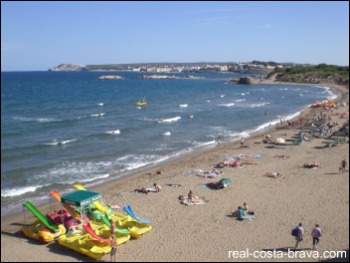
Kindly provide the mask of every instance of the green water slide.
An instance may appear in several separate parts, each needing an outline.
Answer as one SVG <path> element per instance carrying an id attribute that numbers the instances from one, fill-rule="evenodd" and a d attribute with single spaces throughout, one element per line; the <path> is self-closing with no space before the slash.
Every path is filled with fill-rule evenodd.
<path id="1" fill-rule="evenodd" d="M 55 225 L 50 222 L 33 204 L 28 201 L 24 202 L 23 201 L 23 206 L 24 206 L 36 217 L 49 229 L 53 232 L 55 232 L 59 231 L 59 228 Z"/>

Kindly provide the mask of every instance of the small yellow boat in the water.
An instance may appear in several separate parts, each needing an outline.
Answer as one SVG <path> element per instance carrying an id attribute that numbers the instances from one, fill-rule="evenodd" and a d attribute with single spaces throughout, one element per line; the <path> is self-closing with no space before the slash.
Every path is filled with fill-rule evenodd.
<path id="1" fill-rule="evenodd" d="M 143 99 L 137 102 L 136 105 L 137 106 L 142 107 L 146 107 L 147 106 L 147 102 L 145 98 L 143 98 Z"/>

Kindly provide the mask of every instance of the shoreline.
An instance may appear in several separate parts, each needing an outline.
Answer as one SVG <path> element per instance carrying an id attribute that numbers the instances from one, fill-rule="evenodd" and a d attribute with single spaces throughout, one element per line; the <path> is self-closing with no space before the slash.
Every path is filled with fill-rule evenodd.
<path id="1" fill-rule="evenodd" d="M 167 163 L 199 153 L 212 150 L 216 147 L 216 143 L 213 137 L 212 141 L 203 142 L 198 145 L 193 146 L 172 152 L 170 152 L 162 158 L 135 169 L 130 170 L 126 169 L 118 170 L 112 170 L 106 174 L 105 179 L 93 179 L 84 183 L 90 188 L 93 188 L 104 184 L 108 184 L 113 181 L 147 170 L 160 165 L 167 164 Z M 307 110 L 307 105 L 303 108 L 294 108 L 295 112 L 285 114 L 279 118 L 273 118 L 255 126 L 246 129 L 224 137 L 221 136 L 221 144 L 224 145 L 237 142 L 241 137 L 252 138 L 268 132 L 272 129 L 274 129 L 276 125 L 278 126 L 280 119 L 291 120 L 295 118 L 299 118 L 304 110 Z M 12 207 L 12 211 L 7 207 L 2 212 L 2 216 L 8 216 L 20 213 L 22 208 L 20 203 L 14 207 Z M 50 202 L 49 197 L 42 193 L 42 195 L 32 199 L 32 202 L 39 206 L 47 204 Z M 268 80 L 264 80 L 260 79 L 260 84 L 264 84 L 273 85 L 274 83 Z M 328 89 L 325 88 L 316 88 L 324 91 Z M 68 194 L 66 188 L 62 194 Z M 295 83 L 295 85 L 301 86 L 303 84 Z M 309 86 L 315 87 L 314 83 Z M 290 83 L 281 83 L 285 85 Z"/>
<path id="2" fill-rule="evenodd" d="M 174 201 L 180 192 L 185 195 L 189 190 L 188 185 L 200 194 L 210 195 L 210 201 L 215 203 L 221 200 L 214 193 L 202 189 L 198 189 L 198 183 L 203 183 L 203 180 L 187 176 L 182 176 L 185 171 L 196 169 L 212 169 L 212 164 L 221 160 L 231 152 L 242 152 L 247 153 L 253 151 L 264 151 L 269 152 L 269 150 L 261 149 L 261 145 L 256 142 L 262 141 L 263 133 L 252 137 L 246 138 L 246 142 L 252 148 L 244 149 L 239 149 L 239 141 L 224 143 L 221 146 L 192 153 L 187 156 L 175 158 L 175 160 L 168 160 L 161 164 L 157 164 L 153 167 L 142 169 L 124 177 L 95 186 L 88 189 L 90 190 L 102 193 L 104 202 L 107 203 L 122 205 L 132 204 L 136 213 L 141 217 L 147 219 L 154 223 L 154 230 L 149 234 L 122 247 L 120 258 L 129 261 L 144 259 L 146 261 L 152 260 L 151 252 L 146 252 L 147 256 L 142 254 L 136 255 L 128 254 L 134 249 L 140 252 L 142 247 L 155 248 L 148 243 L 157 243 L 162 247 L 162 242 L 168 244 L 169 240 L 164 235 L 168 236 L 169 232 L 173 233 L 179 242 L 182 241 L 186 243 L 182 238 L 180 234 L 170 229 L 164 229 L 163 224 L 177 228 L 171 218 L 178 218 L 177 212 L 181 214 L 185 218 L 184 222 L 176 220 L 179 225 L 190 231 L 191 235 L 185 238 L 191 240 L 193 236 L 203 237 L 204 233 L 207 231 L 213 235 L 218 242 L 217 237 L 210 228 L 206 227 L 204 222 L 194 220 L 204 227 L 199 229 L 195 226 L 190 226 L 186 223 L 189 217 L 180 210 L 188 211 L 190 215 L 195 216 L 192 211 L 196 211 L 200 214 L 210 213 L 211 223 L 223 222 L 227 220 L 222 219 L 222 212 L 220 217 L 215 215 L 218 211 L 217 207 L 212 208 L 214 211 L 205 211 L 208 205 L 196 207 L 199 209 L 194 209 L 183 207 L 177 204 L 173 206 Z M 23 223 L 23 215 L 19 214 L 1 217 L 2 231 L 2 260 L 13 261 L 23 260 L 16 255 L 13 257 L 9 256 L 8 252 L 9 247 L 3 244 L 3 240 L 8 239 L 12 243 L 19 239 L 21 244 L 31 248 L 35 242 L 25 238 L 18 238 L 17 231 Z M 86 261 L 86 258 L 74 252 L 71 252 L 63 248 L 55 248 L 54 251 L 59 251 L 53 256 L 47 247 L 52 245 L 35 245 L 35 251 L 42 251 L 38 253 L 45 253 L 47 261 L 54 261 L 58 260 L 67 261 Z M 321 84 L 283 83 L 263 80 L 258 84 L 277 84 L 315 86 L 325 86 L 336 90 L 340 93 L 336 101 L 349 100 L 346 96 L 347 89 L 341 86 L 327 83 Z M 158 250 L 154 251 L 157 255 L 161 255 L 160 260 L 169 261 L 168 255 L 163 254 L 169 252 L 171 257 L 178 256 L 179 260 L 198 260 L 199 256 L 190 252 L 187 248 L 183 248 L 181 244 L 177 244 L 186 251 L 189 255 L 179 254 L 174 252 L 170 253 L 171 248 L 166 248 L 164 252 Z M 155 182 L 159 183 L 163 186 L 163 191 L 158 195 L 162 195 L 164 200 L 157 199 L 158 194 L 145 196 L 141 194 L 136 194 L 131 191 L 139 187 L 151 186 Z M 283 133 L 290 137 L 295 133 L 294 129 L 279 128 L 274 128 L 268 131 L 273 136 L 279 136 Z M 238 177 L 237 180 L 241 180 L 242 185 L 246 187 L 253 185 L 249 191 L 252 195 L 259 190 L 258 183 Z M 241 204 L 241 200 L 248 200 L 249 203 L 254 203 L 254 207 L 258 207 L 258 202 L 254 202 L 248 195 L 235 199 L 229 200 L 232 206 L 229 210 Z M 308 118 L 314 111 L 307 107 L 297 118 Z M 167 183 L 180 183 L 183 185 L 182 189 L 171 189 L 166 186 Z M 173 211 L 167 211 L 164 215 L 158 216 L 167 204 L 161 204 L 162 201 L 168 202 Z M 271 163 L 263 164 L 259 163 L 260 166 L 264 166 L 266 170 L 260 171 L 264 173 L 276 168 Z M 254 167 L 248 167 L 239 171 L 247 172 L 251 176 L 256 176 Z M 47 212 L 52 204 L 47 204 L 38 207 L 40 211 Z M 205 257 L 206 253 L 202 252 L 202 256 L 201 260 L 208 261 L 213 260 L 213 257 Z M 341 148 L 332 148 L 331 150 L 336 151 L 339 149 L 348 149 L 348 145 L 341 145 Z M 226 176 L 233 176 L 234 170 L 227 172 L 224 170 Z M 298 154 L 302 154 L 297 149 L 292 147 L 290 151 L 294 151 Z M 260 216 L 267 216 L 263 211 L 259 211 Z M 244 244 L 248 244 L 250 240 L 244 239 Z M 348 234 L 349 225 L 344 227 Z M 303 217 L 306 221 L 306 214 L 303 212 Z M 244 229 L 238 231 L 241 236 Z M 345 243 L 349 241 L 348 236 L 344 241 Z M 304 205 L 305 201 L 299 200 Z M 227 201 L 222 202 L 227 206 Z M 251 226 L 246 226 L 252 231 Z M 279 153 L 277 149 L 273 153 Z M 256 180 L 261 181 L 261 177 Z M 344 194 L 348 196 L 348 191 Z M 254 194 L 259 196 L 259 192 Z M 207 238 L 207 242 L 212 243 Z M 205 246 L 201 247 L 204 251 Z M 57 208 L 60 205 L 55 204 Z M 217 204 L 218 207 L 223 204 Z M 176 244 L 170 244 L 171 247 Z M 195 248 L 194 251 L 199 252 Z"/>
<path id="3" fill-rule="evenodd" d="M 201 145 L 183 149 L 169 154 L 165 160 L 159 160 L 155 162 L 132 170 L 120 171 L 110 171 L 110 177 L 103 180 L 97 180 L 85 183 L 90 190 L 91 189 L 136 175 L 160 166 L 169 164 L 177 160 L 189 157 L 216 149 L 216 143 L 207 142 Z M 252 128 L 240 132 L 239 134 L 248 134 L 248 137 L 242 136 L 246 138 L 254 138 L 270 132 L 277 128 L 280 124 L 278 119 L 273 119 L 269 121 Z M 275 82 L 271 80 L 262 79 L 258 79 L 256 85 L 270 85 L 279 84 L 286 85 L 309 86 L 322 89 L 327 91 L 328 86 L 333 85 L 336 87 L 331 89 L 333 94 L 337 96 L 338 101 L 339 97 L 343 97 L 341 90 L 341 86 L 333 84 L 318 84 L 320 85 L 313 84 L 293 83 L 279 82 Z M 283 117 L 284 121 L 283 125 L 286 125 L 286 120 L 292 121 L 302 117 L 310 108 L 306 107 L 287 116 Z M 234 137 L 227 136 L 229 137 L 221 137 L 221 146 L 237 143 L 241 137 L 233 139 Z M 42 198 L 36 198 L 34 202 L 39 207 L 49 204 L 51 197 L 46 197 Z M 8 210 L 4 211 L 2 217 L 5 217 L 18 214 L 20 213 L 21 206 L 17 206 L 15 211 L 10 211 Z"/>
<path id="4" fill-rule="evenodd" d="M 218 149 L 216 145 L 210 146 L 205 146 L 193 151 L 183 154 L 178 155 L 180 156 L 171 157 L 167 160 L 154 164 L 148 165 L 124 173 L 124 176 L 117 178 L 112 178 L 108 180 L 99 182 L 87 183 L 87 188 L 92 191 L 95 189 L 104 188 L 105 185 L 116 182 L 121 182 L 121 183 L 130 178 L 154 173 L 153 169 L 154 170 L 159 170 L 161 167 L 169 165 L 176 161 L 191 158 L 198 155 Z M 280 84 L 285 85 L 312 86 L 314 87 L 319 86 L 323 88 L 329 88 L 338 92 L 338 95 L 335 101 L 338 102 L 346 97 L 346 88 L 342 86 L 336 84 L 328 83 L 314 84 L 304 83 L 293 83 L 276 81 L 268 79 L 258 79 L 256 85 L 271 85 Z M 265 128 L 260 130 L 253 133 L 255 135 L 244 138 L 247 140 L 253 140 L 251 139 L 262 137 L 263 134 L 268 133 L 274 132 L 278 128 L 275 124 L 270 128 Z M 312 110 L 310 107 L 307 107 L 296 116 L 289 120 L 292 122 L 300 118 L 303 118 L 309 115 Z M 226 141 L 224 140 L 221 141 L 221 147 L 237 144 L 239 141 L 239 139 Z M 50 200 L 43 200 L 40 202 L 39 200 L 38 208 L 45 207 L 49 205 Z M 12 213 L 8 213 L 0 218 L 4 218 L 14 216 L 18 216 L 21 212 L 16 212 Z M 111 172 L 112 176 L 115 172 Z M 282 125 L 285 126 L 286 122 Z"/>

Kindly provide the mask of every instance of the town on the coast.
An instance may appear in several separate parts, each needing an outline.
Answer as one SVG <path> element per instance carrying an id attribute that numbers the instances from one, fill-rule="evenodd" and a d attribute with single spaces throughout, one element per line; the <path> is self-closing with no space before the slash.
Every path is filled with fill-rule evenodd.
<path id="1" fill-rule="evenodd" d="M 270 72 L 276 68 L 281 68 L 290 66 L 294 66 L 297 64 L 287 63 L 282 63 L 253 61 L 251 62 L 219 63 L 156 63 L 134 64 L 121 64 L 99 65 L 91 65 L 69 64 L 61 64 L 55 67 L 49 69 L 49 71 L 120 71 L 145 72 L 158 73 L 227 73 L 231 72 L 242 73 L 250 73 L 265 74 Z M 305 63 L 299 66 L 307 66 Z"/>
<path id="2" fill-rule="evenodd" d="M 306 83 L 310 84 L 329 83 L 335 83 L 339 85 L 349 85 L 349 66 L 344 66 L 328 65 L 323 63 L 316 65 L 309 64 L 287 63 L 252 61 L 253 62 L 217 63 L 156 63 L 134 64 L 114 64 L 92 65 L 70 64 L 61 64 L 48 70 L 52 72 L 78 72 L 82 71 L 93 72 L 131 72 L 146 73 L 139 78 L 141 79 L 203 79 L 203 76 L 189 75 L 192 74 L 200 73 L 219 74 L 231 73 L 248 74 L 237 78 L 232 78 L 226 83 L 233 84 L 256 84 L 264 78 L 279 81 L 291 83 Z M 100 80 L 123 80 L 124 77 L 117 75 L 104 75 L 97 78 Z M 172 74 L 185 73 L 184 76 Z"/>

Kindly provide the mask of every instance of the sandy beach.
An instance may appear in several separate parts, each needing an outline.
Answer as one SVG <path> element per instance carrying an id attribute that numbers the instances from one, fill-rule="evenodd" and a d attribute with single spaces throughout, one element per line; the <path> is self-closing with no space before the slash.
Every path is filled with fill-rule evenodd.
<path id="1" fill-rule="evenodd" d="M 100 186 L 90 190 L 102 193 L 104 202 L 121 206 L 132 204 L 134 210 L 137 215 L 152 222 L 153 231 L 137 240 L 132 240 L 118 248 L 117 261 L 121 262 L 186 261 L 228 262 L 233 261 L 273 261 L 277 262 L 292 261 L 307 262 L 325 260 L 325 258 L 304 257 L 297 254 L 292 259 L 287 256 L 288 248 L 293 249 L 295 241 L 290 232 L 299 223 L 303 223 L 305 231 L 304 239 L 299 245 L 298 252 L 312 252 L 312 240 L 310 233 L 316 223 L 324 230 L 318 249 L 320 256 L 327 251 L 345 251 L 349 252 L 349 171 L 347 166 L 345 173 L 339 173 L 340 162 L 345 158 L 349 162 L 349 143 L 344 143 L 334 147 L 324 147 L 326 139 L 319 138 L 296 145 L 290 145 L 298 133 L 299 125 L 289 127 L 285 126 L 270 131 L 271 138 L 285 138 L 288 146 L 279 148 L 267 148 L 263 141 L 264 135 L 246 139 L 245 144 L 250 148 L 241 148 L 239 142 L 224 144 L 213 149 L 170 162 L 141 172 L 132 176 Z M 25 223 L 24 214 L 1 218 L 1 261 L 64 262 L 94 261 L 92 259 L 62 247 L 56 242 L 44 245 L 19 235 L 18 231 Z M 255 163 L 238 168 L 226 167 L 222 169 L 224 176 L 212 179 L 204 178 L 188 174 L 195 170 L 211 171 L 214 164 L 239 154 L 244 154 L 248 156 L 262 155 L 262 158 L 247 158 L 239 162 Z M 331 116 L 332 122 L 337 121 L 341 126 L 349 118 L 341 119 L 339 114 L 348 111 L 348 88 L 325 83 L 316 86 L 326 86 L 337 90 L 341 93 L 338 100 L 347 102 L 347 106 L 336 109 Z M 256 220 L 248 221 L 241 221 L 231 216 L 231 212 L 242 206 L 245 201 L 256 214 Z M 202 205 L 188 206 L 181 205 L 178 198 L 181 194 L 186 196 L 191 189 L 198 197 L 204 197 L 210 202 Z M 224 177 L 232 179 L 232 184 L 222 190 L 212 190 L 201 187 L 207 183 L 216 181 Z M 132 191 L 137 188 L 151 187 L 155 182 L 163 187 L 160 193 L 141 194 Z M 233 258 L 229 251 L 248 251 L 252 254 L 256 251 L 263 251 L 260 258 L 249 255 Z M 266 253 L 275 251 L 287 253 L 281 258 L 263 258 Z M 284 176 L 280 179 L 269 178 L 262 175 L 268 172 L 278 172 Z M 318 169 L 306 169 L 302 165 L 313 162 L 321 163 Z M 316 112 L 309 109 L 301 114 L 304 119 L 312 118 Z M 39 208 L 44 213 L 51 212 L 52 204 Z M 167 184 L 181 184 L 181 187 L 171 187 Z M 264 85 L 277 83 L 263 80 Z M 107 254 L 102 260 L 110 261 Z M 58 210 L 60 205 L 54 204 Z M 316 109 L 317 115 L 321 109 Z"/>

